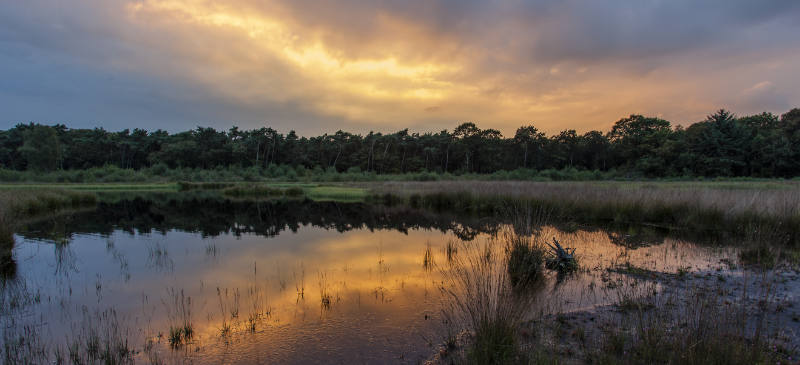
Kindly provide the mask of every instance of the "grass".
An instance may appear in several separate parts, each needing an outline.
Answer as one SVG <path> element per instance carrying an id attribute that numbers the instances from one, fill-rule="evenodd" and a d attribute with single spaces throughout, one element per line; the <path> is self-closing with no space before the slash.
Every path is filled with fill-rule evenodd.
<path id="1" fill-rule="evenodd" d="M 483 216 L 496 216 L 514 207 L 531 207 L 549 210 L 554 220 L 627 225 L 649 225 L 693 234 L 746 237 L 755 233 L 774 244 L 793 245 L 800 244 L 800 184 L 789 182 L 778 184 L 781 188 L 757 182 L 727 183 L 719 186 L 714 183 L 641 183 L 607 182 L 588 183 L 568 182 L 559 183 L 543 182 L 527 182 L 442 181 L 438 182 L 396 182 L 371 185 L 369 201 L 394 204 L 400 202 L 437 211 L 451 211 L 466 212 Z"/>
<path id="2" fill-rule="evenodd" d="M 274 182 L 252 183 L 245 183 L 229 181 L 225 182 L 192 182 L 182 181 L 177 183 L 94 183 L 90 184 L 72 183 L 32 184 L 0 184 L 0 200 L 3 194 L 14 195 L 21 193 L 29 195 L 42 191 L 70 191 L 95 192 L 107 194 L 118 192 L 182 191 L 180 192 L 199 191 L 220 192 L 227 197 L 238 198 L 275 198 L 279 197 L 294 198 L 306 198 L 316 201 L 363 202 L 368 195 L 366 188 L 337 185 L 321 185 L 313 183 Z M 2 231 L 0 231 L 0 239 L 2 239 Z"/>
<path id="3" fill-rule="evenodd" d="M 543 278 L 543 265 L 545 258 L 545 249 L 543 245 L 537 241 L 529 239 L 530 237 L 514 234 L 508 239 L 509 243 L 507 248 L 508 252 L 508 258 L 507 271 L 511 285 L 516 288 L 529 286 L 539 281 Z"/>
<path id="4" fill-rule="evenodd" d="M 223 189 L 221 194 L 232 197 L 269 197 L 284 196 L 284 189 L 276 188 L 266 185 L 235 185 Z"/>
<path id="5" fill-rule="evenodd" d="M 15 266 L 12 255 L 12 251 L 15 244 L 13 234 L 17 226 L 23 221 L 39 216 L 55 214 L 64 211 L 89 206 L 93 206 L 96 202 L 96 196 L 90 193 L 60 190 L 0 190 L 0 270 L 5 273 L 9 272 L 8 268 Z"/>
<path id="6" fill-rule="evenodd" d="M 443 312 L 444 321 L 461 327 L 447 330 L 446 344 L 454 344 L 453 334 L 465 328 L 469 335 L 460 351 L 450 351 L 450 345 L 439 356 L 442 363 L 488 364 L 585 362 L 604 364 L 724 364 L 781 363 L 792 356 L 788 350 L 781 348 L 778 337 L 768 337 L 764 320 L 773 314 L 770 309 L 772 297 L 768 278 L 757 285 L 755 296 L 746 294 L 748 279 L 745 275 L 745 289 L 740 300 L 724 295 L 725 289 L 715 289 L 705 282 L 678 281 L 687 274 L 666 274 L 660 276 L 676 281 L 671 283 L 648 280 L 657 273 L 626 263 L 610 271 L 625 275 L 617 285 L 607 287 L 617 298 L 607 312 L 592 312 L 592 317 L 601 316 L 603 324 L 593 327 L 584 320 L 574 323 L 560 313 L 552 318 L 555 330 L 544 329 L 534 323 L 534 329 L 524 327 L 528 319 L 536 318 L 536 297 L 544 293 L 534 290 L 519 290 L 519 283 L 534 282 L 541 278 L 546 253 L 539 241 L 541 235 L 523 225 L 519 232 L 506 232 L 497 236 L 498 241 L 483 244 L 462 242 L 451 263 L 443 269 L 445 302 Z M 581 344 L 567 343 L 559 348 L 551 341 L 563 341 L 564 332 L 571 327 L 580 328 L 574 331 Z M 527 217 L 522 210 L 516 210 L 511 219 L 519 226 L 520 216 Z M 531 331 L 552 331 L 548 334 L 524 337 Z M 750 255 L 761 258 L 766 254 L 758 252 Z M 585 326 L 594 328 L 588 336 Z M 496 247 L 505 247 L 505 256 Z M 681 267 L 679 273 L 688 269 Z"/>
<path id="7" fill-rule="evenodd" d="M 112 309 L 90 313 L 84 307 L 82 322 L 73 328 L 74 332 L 67 336 L 65 343 L 55 344 L 45 341 L 39 325 L 20 325 L 15 323 L 10 326 L 3 328 L 3 342 L 0 352 L 4 364 L 44 364 L 48 363 L 63 364 L 135 364 L 134 358 L 135 352 L 127 341 L 131 334 L 120 322 L 117 317 L 116 312 Z"/>
<path id="8" fill-rule="evenodd" d="M 322 309 L 327 310 L 331 309 L 333 303 L 335 299 L 330 287 L 328 275 L 327 273 L 320 271 L 318 273 L 318 284 L 320 295 L 320 304 Z"/>
<path id="9" fill-rule="evenodd" d="M 758 244 L 753 247 L 746 248 L 739 252 L 739 257 L 741 264 L 750 267 L 757 267 L 767 269 L 774 268 L 777 263 L 777 257 L 770 248 L 762 244 Z"/>
<path id="10" fill-rule="evenodd" d="M 524 238 L 508 233 L 504 237 L 512 240 L 504 245 L 488 242 L 484 244 L 463 241 L 447 267 L 442 269 L 443 282 L 442 291 L 445 296 L 443 314 L 446 323 L 467 329 L 471 335 L 463 359 L 466 363 L 483 364 L 498 364 L 517 363 L 525 357 L 520 348 L 519 329 L 528 316 L 536 295 L 535 290 L 517 290 L 511 280 L 517 281 L 517 285 L 537 280 L 541 272 L 543 253 L 537 253 L 536 247 Z M 460 328 L 447 330 L 450 334 L 460 332 Z M 534 264 L 537 268 L 532 268 L 526 264 Z M 514 255 L 514 245 L 518 250 Z"/>
<path id="11" fill-rule="evenodd" d="M 185 296 L 183 290 L 178 291 L 173 289 L 169 289 L 168 294 L 171 299 L 169 302 L 163 301 L 170 324 L 169 327 L 168 337 L 167 337 L 170 347 L 177 348 L 190 343 L 194 335 L 194 331 L 191 316 L 192 301 L 190 297 Z"/>
<path id="12" fill-rule="evenodd" d="M 304 184 L 290 185 L 292 184 L 237 184 L 221 190 L 224 195 L 234 197 L 277 197 L 300 198 L 304 197 L 316 201 L 362 202 L 367 195 L 366 189 L 360 188 L 341 186 L 320 186 Z"/>
<path id="13" fill-rule="evenodd" d="M 681 291 L 650 307 L 649 312 L 642 312 L 642 307 L 637 304 L 631 306 L 629 315 L 606 329 L 594 348 L 588 352 L 588 357 L 596 363 L 605 364 L 738 364 L 782 363 L 782 350 L 777 346 L 771 346 L 764 336 L 763 321 L 757 320 L 764 315 L 765 308 L 760 306 L 759 313 L 747 314 L 745 299 L 731 304 L 720 298 L 716 290 L 703 287 L 693 287 Z"/>
<path id="14" fill-rule="evenodd" d="M 173 191 L 179 188 L 179 184 L 171 183 L 50 183 L 46 184 L 38 183 L 29 183 L 27 184 L 0 184 L 0 191 L 5 190 L 29 190 L 52 189 L 68 190 L 89 191 Z"/>
<path id="15" fill-rule="evenodd" d="M 318 186 L 316 187 L 306 189 L 306 196 L 311 199 L 317 201 L 331 201 L 354 202 L 364 201 L 367 196 L 367 192 L 366 189 L 354 187 L 338 186 Z"/>
<path id="16" fill-rule="evenodd" d="M 178 189 L 179 191 L 196 190 L 216 190 L 223 189 L 234 186 L 236 184 L 229 182 L 206 182 L 208 183 L 200 182 L 186 182 L 182 181 L 177 183 Z"/>

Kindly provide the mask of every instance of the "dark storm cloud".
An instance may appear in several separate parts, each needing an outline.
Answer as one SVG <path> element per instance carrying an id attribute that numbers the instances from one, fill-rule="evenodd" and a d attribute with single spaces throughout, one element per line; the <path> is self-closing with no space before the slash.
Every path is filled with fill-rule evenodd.
<path id="1" fill-rule="evenodd" d="M 800 1 L 709 0 L 641 1 L 475 1 L 471 0 L 395 1 L 342 0 L 338 1 L 159 1 L 85 0 L 70 2 L 32 0 L 1 3 L 0 17 L 0 128 L 31 120 L 115 129 L 138 127 L 180 130 L 200 125 L 253 127 L 265 124 L 311 134 L 343 128 L 391 130 L 412 125 L 427 130 L 451 127 L 463 119 L 506 130 L 534 118 L 549 131 L 564 128 L 605 128 L 618 117 L 633 112 L 658 114 L 691 122 L 717 107 L 730 107 L 741 114 L 789 107 L 800 98 L 798 87 L 800 47 Z"/>

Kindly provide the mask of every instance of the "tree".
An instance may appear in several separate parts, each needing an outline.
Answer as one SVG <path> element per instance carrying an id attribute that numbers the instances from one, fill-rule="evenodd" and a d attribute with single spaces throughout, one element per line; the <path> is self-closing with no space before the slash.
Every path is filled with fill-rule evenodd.
<path id="1" fill-rule="evenodd" d="M 523 158 L 521 167 L 526 168 L 528 167 L 528 160 L 529 152 L 532 148 L 536 153 L 540 150 L 543 143 L 543 139 L 545 138 L 544 133 L 539 132 L 537 128 L 532 125 L 528 125 L 517 128 L 514 138 L 514 143 L 522 149 Z"/>
<path id="2" fill-rule="evenodd" d="M 58 166 L 60 155 L 60 145 L 56 131 L 53 127 L 35 124 L 23 134 L 24 141 L 22 146 L 19 150 L 20 153 L 27 162 L 27 168 L 38 171 L 50 171 L 55 170 Z"/>
<path id="3" fill-rule="evenodd" d="M 612 145 L 612 149 L 620 164 L 632 170 L 646 166 L 649 171 L 655 166 L 664 166 L 664 161 L 660 161 L 656 152 L 668 139 L 671 133 L 670 122 L 659 118 L 645 117 L 641 115 L 630 115 L 629 117 L 621 119 L 615 123 L 608 135 L 608 138 Z M 653 170 L 648 173 L 653 174 Z"/>
<path id="4" fill-rule="evenodd" d="M 581 167 L 594 170 L 607 170 L 607 162 L 610 152 L 611 147 L 607 138 L 599 131 L 590 131 L 581 136 L 578 143 Z"/>
<path id="5" fill-rule="evenodd" d="M 746 158 L 745 147 L 748 140 L 746 130 L 736 121 L 736 117 L 727 110 L 721 109 L 714 114 L 708 116 L 705 121 L 690 126 L 687 130 L 687 142 L 689 150 L 693 152 L 695 160 L 694 167 L 694 173 L 706 176 L 740 176 L 746 169 Z"/>

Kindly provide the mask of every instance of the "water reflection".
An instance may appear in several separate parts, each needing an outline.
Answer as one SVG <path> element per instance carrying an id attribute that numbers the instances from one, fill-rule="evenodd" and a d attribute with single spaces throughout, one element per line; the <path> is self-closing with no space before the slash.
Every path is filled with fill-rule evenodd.
<path id="1" fill-rule="evenodd" d="M 47 324 L 49 338 L 62 339 L 75 332 L 74 323 L 88 311 L 113 309 L 120 326 L 125 326 L 142 359 L 193 360 L 199 363 L 391 362 L 416 363 L 430 355 L 431 345 L 439 340 L 442 269 L 459 253 L 460 241 L 495 242 L 501 229 L 514 229 L 497 220 L 437 215 L 407 208 L 303 201 L 235 201 L 202 194 L 159 194 L 106 200 L 95 209 L 28 225 L 18 232 L 16 254 L 18 279 L 37 292 L 41 300 L 31 305 L 29 321 Z M 584 271 L 559 283 L 553 276 L 546 283 L 540 309 L 564 311 L 583 309 L 617 300 L 618 290 L 626 285 L 626 276 L 608 269 L 629 263 L 645 269 L 673 272 L 686 268 L 709 270 L 733 255 L 728 249 L 703 247 L 658 235 L 656 231 L 607 232 L 603 230 L 559 229 L 554 226 L 537 227 L 536 234 L 556 238 L 577 250 Z M 174 330 L 186 327 L 191 326 L 191 337 L 174 341 Z"/>

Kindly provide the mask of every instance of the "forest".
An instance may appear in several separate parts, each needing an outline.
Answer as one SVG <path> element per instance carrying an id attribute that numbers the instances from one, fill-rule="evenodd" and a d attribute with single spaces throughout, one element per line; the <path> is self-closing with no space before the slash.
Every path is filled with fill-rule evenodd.
<path id="1" fill-rule="evenodd" d="M 269 127 L 245 130 L 234 127 L 225 132 L 205 127 L 177 133 L 137 129 L 114 132 L 103 129 L 71 129 L 64 125 L 22 124 L 0 132 L 0 170 L 47 172 L 114 166 L 121 169 L 138 170 L 146 168 L 173 169 L 268 168 L 277 166 L 349 173 L 398 174 L 426 172 L 460 174 L 486 174 L 523 169 L 538 170 L 577 170 L 611 172 L 617 176 L 654 178 L 665 177 L 741 177 L 786 178 L 800 176 L 800 109 L 795 108 L 779 116 L 767 112 L 741 117 L 723 109 L 711 114 L 704 120 L 684 127 L 660 118 L 632 115 L 618 120 L 607 133 L 595 130 L 580 134 L 570 128 L 550 137 L 532 125 L 520 126 L 513 136 L 504 136 L 496 129 L 483 129 L 471 122 L 461 123 L 453 131 L 443 130 L 437 133 L 410 133 L 408 129 L 388 134 L 370 132 L 364 135 L 340 131 L 313 137 L 298 136 L 293 130 L 284 135 Z"/>

